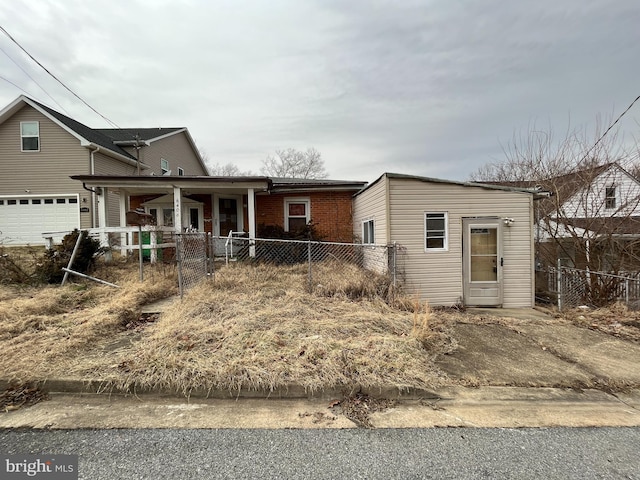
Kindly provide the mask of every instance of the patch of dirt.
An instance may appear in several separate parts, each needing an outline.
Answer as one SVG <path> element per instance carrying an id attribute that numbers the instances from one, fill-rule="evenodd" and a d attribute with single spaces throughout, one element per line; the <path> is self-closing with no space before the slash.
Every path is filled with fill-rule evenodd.
<path id="1" fill-rule="evenodd" d="M 48 399 L 48 394 L 37 387 L 24 384 L 15 384 L 9 386 L 5 391 L 0 394 L 0 412 L 6 413 L 10 411 L 16 410 L 24 406 L 30 406 Z"/>
<path id="2" fill-rule="evenodd" d="M 341 413 L 360 427 L 365 428 L 375 428 L 371 422 L 370 415 L 376 412 L 381 412 L 396 405 L 398 401 L 386 399 L 377 399 L 361 393 L 358 393 L 350 397 L 347 397 L 340 401 L 333 401 L 330 408 L 335 408 L 339 407 Z"/>
<path id="3" fill-rule="evenodd" d="M 129 321 L 123 326 L 127 330 L 132 330 L 136 332 L 142 332 L 145 328 L 151 324 L 156 322 L 161 315 L 158 313 L 141 313 L 137 318 Z"/>

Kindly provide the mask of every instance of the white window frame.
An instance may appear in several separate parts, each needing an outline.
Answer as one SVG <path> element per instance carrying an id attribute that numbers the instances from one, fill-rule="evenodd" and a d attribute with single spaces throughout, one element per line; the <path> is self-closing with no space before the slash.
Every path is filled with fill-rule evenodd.
<path id="1" fill-rule="evenodd" d="M 169 165 L 169 161 L 163 158 L 161 158 L 160 163 L 161 175 L 166 175 L 170 170 Z"/>
<path id="2" fill-rule="evenodd" d="M 448 251 L 448 241 L 449 237 L 448 220 L 448 212 L 442 212 L 430 211 L 428 212 L 424 212 L 424 246 L 425 252 L 437 252 Z M 441 215 L 444 221 L 443 247 L 435 248 L 428 248 L 427 243 L 429 231 L 427 229 L 427 221 L 428 215 Z M 434 238 L 440 238 L 438 237 L 431 237 Z"/>
<path id="3" fill-rule="evenodd" d="M 40 144 L 39 125 L 39 121 L 20 121 L 20 144 L 21 152 L 27 152 L 25 153 L 36 152 L 40 152 Z M 38 149 L 29 149 L 25 150 L 24 145 L 23 138 L 37 138 L 38 144 Z M 37 128 L 37 135 L 24 135 L 22 129 L 24 124 L 35 124 Z"/>
<path id="4" fill-rule="evenodd" d="M 302 203 L 306 204 L 305 209 L 305 223 L 308 225 L 311 220 L 311 203 L 309 197 L 292 197 L 284 199 L 284 228 L 286 232 L 289 232 L 289 218 L 302 218 L 302 216 L 297 216 L 289 217 L 289 205 L 293 203 Z"/>
<path id="5" fill-rule="evenodd" d="M 182 167 L 178 167 L 178 176 L 184 176 L 184 169 Z"/>
<path id="6" fill-rule="evenodd" d="M 375 221 L 373 218 L 369 218 L 362 221 L 362 243 L 365 244 L 371 245 L 375 244 Z"/>
<path id="7" fill-rule="evenodd" d="M 605 188 L 605 209 L 612 210 L 617 208 L 617 190 L 618 190 L 616 185 L 610 185 Z M 609 195 L 610 190 L 613 190 L 613 195 Z M 611 201 L 612 205 L 609 205 Z"/>

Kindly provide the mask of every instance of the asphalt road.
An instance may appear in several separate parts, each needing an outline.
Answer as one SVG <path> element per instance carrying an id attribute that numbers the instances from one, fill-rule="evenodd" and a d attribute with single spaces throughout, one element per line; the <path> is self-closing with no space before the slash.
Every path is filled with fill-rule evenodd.
<path id="1" fill-rule="evenodd" d="M 328 430 L 0 430 L 0 452 L 11 454 L 47 453 L 80 455 L 80 479 L 195 479 L 199 478 L 260 479 L 282 478 L 303 479 L 410 479 L 414 478 L 569 479 L 640 479 L 640 428 L 470 429 L 452 429 Z"/>

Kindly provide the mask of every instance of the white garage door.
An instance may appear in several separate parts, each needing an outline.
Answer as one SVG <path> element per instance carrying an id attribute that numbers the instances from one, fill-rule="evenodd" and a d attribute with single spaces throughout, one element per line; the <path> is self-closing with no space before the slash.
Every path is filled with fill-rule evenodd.
<path id="1" fill-rule="evenodd" d="M 78 200 L 78 195 L 54 195 L 50 196 L 22 196 L 16 197 L 0 196 L 0 243 L 7 245 L 45 244 L 43 233 L 48 232 L 55 232 L 52 236 L 58 243 L 67 232 L 79 227 L 80 218 Z"/>

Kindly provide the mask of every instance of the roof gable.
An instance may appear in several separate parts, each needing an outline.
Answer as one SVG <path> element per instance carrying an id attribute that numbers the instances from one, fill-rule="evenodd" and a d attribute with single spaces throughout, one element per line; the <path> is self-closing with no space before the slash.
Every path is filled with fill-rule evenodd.
<path id="1" fill-rule="evenodd" d="M 24 107 L 29 106 L 48 118 L 77 139 L 83 147 L 88 147 L 92 145 L 98 146 L 107 150 L 105 153 L 110 153 L 117 158 L 135 161 L 135 158 L 123 149 L 113 143 L 112 139 L 95 130 L 28 97 L 22 95 L 0 112 L 0 123 L 2 123 Z"/>

